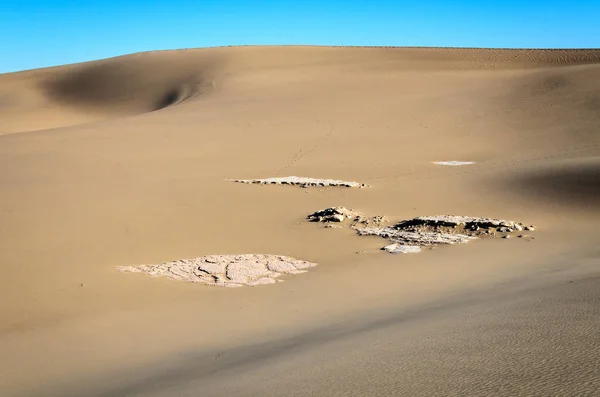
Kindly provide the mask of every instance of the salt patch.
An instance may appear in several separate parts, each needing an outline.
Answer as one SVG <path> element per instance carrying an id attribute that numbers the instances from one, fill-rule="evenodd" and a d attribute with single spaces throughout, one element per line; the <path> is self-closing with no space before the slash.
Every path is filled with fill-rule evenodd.
<path id="1" fill-rule="evenodd" d="M 298 274 L 306 272 L 306 269 L 316 266 L 316 264 L 285 256 L 256 254 L 244 254 L 242 255 L 212 255 L 191 259 L 181 260 L 155 265 L 120 266 L 116 269 L 123 272 L 135 272 L 148 274 L 155 277 L 161 276 L 173 279 L 206 284 L 215 286 L 232 287 L 251 286 L 281 282 L 277 278 L 284 274 Z"/>
<path id="2" fill-rule="evenodd" d="M 450 166 L 459 166 L 475 164 L 475 162 L 455 161 L 441 161 L 437 162 L 432 162 L 437 165 Z"/>

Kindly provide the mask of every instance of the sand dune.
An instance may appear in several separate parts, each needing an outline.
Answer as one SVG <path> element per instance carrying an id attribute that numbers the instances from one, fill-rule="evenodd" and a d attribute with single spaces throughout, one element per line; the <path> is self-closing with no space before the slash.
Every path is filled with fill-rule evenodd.
<path id="1" fill-rule="evenodd" d="M 2 268 L 0 311 L 0 395 L 148 395 L 145 384 L 157 395 L 185 394 L 196 381 L 210 395 L 275 395 L 292 387 L 299 395 L 358 394 L 416 395 L 446 389 L 481 395 L 510 395 L 511 390 L 537 395 L 593 394 L 597 374 L 588 370 L 600 343 L 588 330 L 597 322 L 591 284 L 598 275 L 600 116 L 600 50 L 506 50 L 417 48 L 235 47 L 143 53 L 86 63 L 0 75 L 0 264 Z M 389 217 L 392 222 L 426 215 L 455 214 L 517 220 L 536 227 L 534 239 L 491 239 L 471 244 L 425 249 L 411 256 L 382 253 L 379 238 L 357 237 L 351 230 L 317 227 L 304 219 L 317 209 L 339 206 Z M 223 289 L 117 272 L 117 266 L 168 263 L 181 259 L 245 253 L 284 255 L 320 265 L 300 277 L 282 276 L 284 283 L 235 289 Z M 233 183 L 231 179 L 248 180 L 291 176 L 365 182 L 367 189 L 279 186 Z M 341 336 L 330 329 L 353 329 L 408 310 L 424 321 L 396 321 L 387 328 Z M 554 340 L 560 347 L 589 344 L 558 360 L 551 347 Z M 291 337 L 316 355 L 311 360 L 283 343 Z M 425 309 L 461 295 L 463 301 L 434 314 Z M 477 356 L 462 342 L 472 338 L 483 347 L 498 343 Z M 263 364 L 274 354 L 292 378 Z M 563 380 L 568 372 L 580 384 L 548 382 L 548 372 Z M 579 290 L 560 286 L 575 277 L 585 287 Z M 468 166 L 444 167 L 434 162 L 467 161 Z M 477 377 L 468 374 L 489 364 L 494 369 Z M 398 366 L 397 357 L 407 357 L 414 370 Z M 502 305 L 503 298 L 526 303 L 517 308 Z M 479 297 L 483 304 L 472 311 L 467 301 Z M 557 293 L 555 301 L 544 290 L 541 279 Z M 518 363 L 500 357 L 509 348 Z M 573 323 L 553 331 L 556 321 Z M 277 372 L 277 380 L 255 383 Z M 250 364 L 235 372 L 245 356 Z M 455 372 L 448 369 L 453 361 L 461 364 Z M 382 354 L 368 355 L 365 345 Z M 525 328 L 532 332 L 511 339 Z M 441 375 L 431 384 L 432 370 Z M 192 353 L 194 361 L 178 360 Z M 459 322 L 465 312 L 470 321 Z"/>
<path id="2" fill-rule="evenodd" d="M 13 74 L 2 76 L 4 105 L 4 128 L 0 129 L 0 133 L 45 129 L 59 126 L 72 125 L 109 118 L 158 110 L 190 99 L 206 93 L 212 89 L 211 76 L 216 60 L 211 55 L 189 59 L 171 59 L 176 57 L 153 56 L 153 54 L 138 54 L 134 55 L 75 65 Z M 26 124 L 22 118 L 39 116 L 38 111 L 45 116 L 54 115 L 54 117 L 34 124 Z"/>
<path id="3" fill-rule="evenodd" d="M 536 50 L 439 49 L 356 48 L 267 47 L 263 48 L 229 48 L 143 53 L 86 63 L 3 75 L 0 80 L 0 114 L 2 121 L 0 133 L 36 130 L 86 123 L 107 118 L 158 110 L 211 91 L 217 81 L 227 82 L 228 74 L 253 68 L 264 69 L 324 65 L 335 66 L 362 65 L 391 70 L 404 69 L 453 70 L 506 69 L 593 64 L 598 62 L 600 52 L 589 50 Z M 535 95 L 553 91 L 555 95 L 572 82 L 559 72 L 551 72 L 526 88 Z M 584 84 L 588 76 L 577 78 L 577 73 L 568 73 Z M 45 120 L 23 120 L 40 116 Z"/>

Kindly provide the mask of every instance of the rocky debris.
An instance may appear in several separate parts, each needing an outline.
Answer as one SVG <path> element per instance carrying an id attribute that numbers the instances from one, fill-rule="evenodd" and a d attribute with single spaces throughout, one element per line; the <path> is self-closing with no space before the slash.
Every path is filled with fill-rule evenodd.
<path id="1" fill-rule="evenodd" d="M 535 239 L 534 237 L 526 234 L 522 234 L 517 236 L 519 237 L 517 238 L 520 238 L 527 241 L 530 241 Z"/>
<path id="2" fill-rule="evenodd" d="M 435 216 L 424 216 L 415 218 L 401 222 L 397 225 L 405 228 L 413 226 L 442 227 L 454 227 L 463 226 L 468 229 L 483 228 L 498 228 L 502 227 L 516 230 L 517 227 L 524 227 L 521 223 L 499 219 L 462 216 L 448 215 L 437 215 Z"/>
<path id="3" fill-rule="evenodd" d="M 418 246 L 408 245 L 404 245 L 397 243 L 393 243 L 382 248 L 382 250 L 386 251 L 386 252 L 394 254 L 409 253 L 417 253 L 421 251 L 421 248 Z"/>
<path id="4" fill-rule="evenodd" d="M 180 260 L 157 265 L 120 266 L 116 269 L 123 272 L 135 272 L 148 274 L 155 277 L 161 276 L 173 279 L 206 284 L 215 286 L 230 287 L 253 286 L 278 282 L 277 278 L 284 274 L 297 274 L 304 273 L 308 268 L 316 266 L 316 264 L 289 257 L 277 255 L 251 254 L 241 255 L 212 255 L 191 259 Z"/>
<path id="5" fill-rule="evenodd" d="M 375 226 L 380 226 L 388 224 L 387 218 L 383 216 L 366 217 L 362 215 L 362 213 L 343 207 L 330 207 L 315 212 L 307 216 L 307 219 L 312 222 L 320 222 L 327 223 L 326 228 L 338 228 L 341 226 L 335 226 L 330 223 L 341 223 L 347 220 L 353 221 L 349 227 L 356 229 L 360 227 Z"/>
<path id="6" fill-rule="evenodd" d="M 392 226 L 364 227 L 356 227 L 358 235 L 374 235 L 386 238 L 399 246 L 393 244 L 383 248 L 388 252 L 400 253 L 404 252 L 402 246 L 429 246 L 465 243 L 479 237 L 496 237 L 496 232 L 504 233 L 503 238 L 511 238 L 510 232 L 521 231 L 533 228 L 533 226 L 524 226 L 522 223 L 500 219 L 449 215 L 438 215 L 434 216 L 424 216 L 402 221 Z"/>
<path id="7" fill-rule="evenodd" d="M 303 187 L 338 187 L 361 188 L 367 187 L 367 185 L 358 182 L 328 179 L 320 179 L 305 177 L 290 176 L 286 177 L 277 177 L 262 179 L 254 179 L 248 180 L 236 179 L 232 180 L 235 182 L 249 184 L 260 184 L 293 185 Z"/>
<path id="8" fill-rule="evenodd" d="M 523 223 L 501 219 L 450 215 L 422 216 L 399 222 L 393 225 L 389 225 L 387 220 L 384 216 L 366 217 L 355 211 L 342 207 L 332 207 L 313 213 L 306 218 L 314 222 L 341 222 L 348 218 L 354 218 L 351 227 L 361 236 L 377 236 L 387 239 L 392 243 L 382 248 L 385 252 L 396 253 L 408 253 L 419 252 L 421 246 L 430 246 L 466 243 L 479 237 L 486 238 L 500 236 L 504 238 L 510 238 L 510 232 L 529 230 L 533 230 L 534 226 L 524 226 Z"/>
<path id="9" fill-rule="evenodd" d="M 331 221 L 336 222 L 343 222 L 345 218 L 344 215 L 336 214 L 335 214 L 331 216 Z"/>
<path id="10" fill-rule="evenodd" d="M 469 235 L 446 233 L 402 230 L 395 227 L 369 227 L 365 228 L 360 228 L 356 229 L 358 234 L 361 236 L 371 235 L 378 236 L 388 239 L 393 242 L 411 246 L 425 246 L 443 244 L 450 244 L 465 243 L 477 237 L 467 236 Z"/>
<path id="11" fill-rule="evenodd" d="M 343 207 L 330 207 L 317 211 L 314 213 L 307 216 L 307 219 L 312 222 L 336 222 L 340 223 L 347 219 L 351 219 L 359 216 L 359 213 L 347 208 Z"/>
<path id="12" fill-rule="evenodd" d="M 378 215 L 378 216 L 371 217 L 357 216 L 354 220 L 352 227 L 357 228 L 361 226 L 367 227 L 368 226 L 382 226 L 388 224 L 389 222 L 387 218 L 383 216 Z"/>
<path id="13" fill-rule="evenodd" d="M 439 161 L 437 162 L 433 162 L 433 164 L 447 166 L 455 166 L 470 165 L 475 164 L 475 162 L 465 161 Z"/>
<path id="14" fill-rule="evenodd" d="M 489 235 L 494 236 L 496 232 L 501 233 L 510 233 L 516 231 L 531 230 L 534 226 L 526 226 L 519 222 L 505 220 L 501 219 L 446 215 L 439 215 L 435 216 L 430 216 L 418 217 L 401 222 L 394 227 L 414 231 L 439 231 L 453 229 L 454 231 L 461 230 L 467 234 L 473 236 Z"/>

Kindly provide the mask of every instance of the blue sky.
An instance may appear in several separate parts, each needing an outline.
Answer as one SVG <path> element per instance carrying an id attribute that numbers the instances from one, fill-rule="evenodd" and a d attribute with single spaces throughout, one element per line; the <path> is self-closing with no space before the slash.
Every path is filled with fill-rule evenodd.
<path id="1" fill-rule="evenodd" d="M 141 51 L 231 45 L 278 44 L 425 46 L 562 48 L 576 47 L 581 48 L 600 47 L 600 0 L 483 0 L 479 1 L 463 0 L 413 0 L 409 1 L 395 0 L 322 0 L 270 0 L 172 0 L 168 1 L 138 0 L 0 0 L 0 73 L 103 58 Z"/>

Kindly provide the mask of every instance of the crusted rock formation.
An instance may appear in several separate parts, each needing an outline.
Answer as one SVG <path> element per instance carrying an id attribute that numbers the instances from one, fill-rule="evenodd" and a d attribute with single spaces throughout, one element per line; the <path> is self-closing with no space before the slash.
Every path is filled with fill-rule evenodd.
<path id="1" fill-rule="evenodd" d="M 340 223 L 346 220 L 352 221 L 351 226 L 354 230 L 360 227 L 388 225 L 388 221 L 386 217 L 382 216 L 366 217 L 360 212 L 344 207 L 329 207 L 315 212 L 307 216 L 306 219 L 312 222 L 319 222 L 328 223 L 325 227 L 330 228 L 334 228 L 334 226 L 330 224 L 332 222 Z"/>
<path id="2" fill-rule="evenodd" d="M 377 216 L 369 218 L 363 216 L 358 212 L 341 207 L 332 207 L 313 213 L 306 218 L 314 222 L 341 222 L 348 218 L 353 218 L 350 228 L 355 229 L 359 236 L 377 236 L 387 239 L 393 244 L 381 248 L 387 252 L 394 253 L 412 253 L 419 252 L 423 246 L 442 245 L 465 243 L 480 237 L 497 237 L 510 238 L 509 233 L 526 230 L 531 231 L 535 230 L 535 226 L 526 226 L 518 222 L 500 219 L 449 215 L 423 216 L 399 222 L 393 225 L 389 225 L 386 218 L 382 216 Z"/>
<path id="3" fill-rule="evenodd" d="M 390 240 L 390 241 L 407 245 L 425 246 L 443 244 L 448 244 L 465 243 L 472 239 L 477 238 L 468 235 L 436 232 L 416 231 L 408 231 L 391 227 L 369 227 L 356 229 L 358 234 L 362 236 L 369 235 L 379 236 Z"/>
<path id="4" fill-rule="evenodd" d="M 437 230 L 447 228 L 463 228 L 468 231 L 493 230 L 500 232 L 506 232 L 521 231 L 526 228 L 530 229 L 534 226 L 525 226 L 521 223 L 513 221 L 499 219 L 448 215 L 437 215 L 435 216 L 426 216 L 418 217 L 398 223 L 394 228 L 408 230 L 420 230 L 424 228 L 433 230 Z"/>
<path id="5" fill-rule="evenodd" d="M 236 179 L 232 180 L 235 182 L 249 184 L 265 184 L 288 185 L 294 185 L 304 187 L 339 187 L 362 188 L 366 187 L 366 185 L 357 182 L 328 179 L 320 179 L 305 177 L 289 176 L 287 177 L 277 177 L 262 179 L 254 179 L 248 180 Z"/>
<path id="6" fill-rule="evenodd" d="M 357 216 L 354 220 L 352 227 L 356 229 L 361 226 L 365 227 L 368 226 L 373 227 L 373 226 L 377 227 L 385 225 L 389 223 L 388 219 L 384 216 L 378 215 L 373 217 Z"/>
<path id="7" fill-rule="evenodd" d="M 289 257 L 277 255 L 249 254 L 241 255 L 212 255 L 191 259 L 180 260 L 156 265 L 121 266 L 116 269 L 125 272 L 138 272 L 148 274 L 155 277 L 160 276 L 178 280 L 201 283 L 209 285 L 228 287 L 240 287 L 246 285 L 252 286 L 264 284 L 270 284 L 281 281 L 276 279 L 283 274 L 295 274 L 304 273 L 308 268 L 316 266 L 316 264 Z"/>
<path id="8" fill-rule="evenodd" d="M 342 222 L 347 219 L 352 219 L 359 216 L 359 213 L 347 208 L 343 207 L 330 207 L 317 211 L 314 213 L 307 216 L 307 219 L 312 222 Z"/>
<path id="9" fill-rule="evenodd" d="M 382 250 L 386 251 L 386 252 L 394 254 L 409 253 L 417 253 L 421 251 L 421 249 L 419 246 L 405 245 L 397 243 L 393 243 L 382 248 Z"/>
<path id="10" fill-rule="evenodd" d="M 534 230 L 534 226 L 525 226 L 521 223 L 513 221 L 499 219 L 449 215 L 437 215 L 435 216 L 424 216 L 402 221 L 392 226 L 366 227 L 356 227 L 357 233 L 361 235 L 376 235 L 387 239 L 396 244 L 384 247 L 384 251 L 395 253 L 417 252 L 403 247 L 410 246 L 423 246 L 464 243 L 479 237 L 495 237 L 499 232 L 503 238 L 510 238 L 510 233 L 525 230 Z"/>

